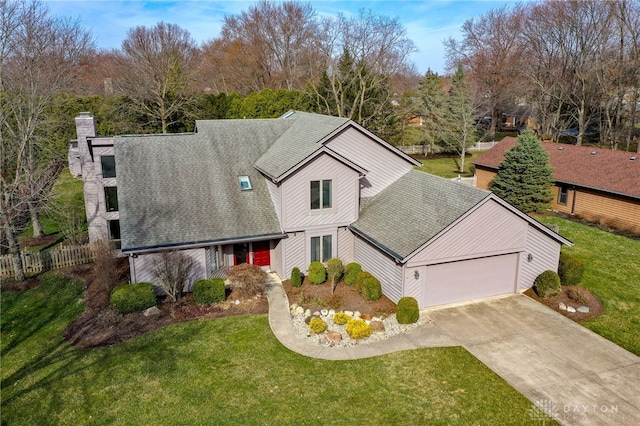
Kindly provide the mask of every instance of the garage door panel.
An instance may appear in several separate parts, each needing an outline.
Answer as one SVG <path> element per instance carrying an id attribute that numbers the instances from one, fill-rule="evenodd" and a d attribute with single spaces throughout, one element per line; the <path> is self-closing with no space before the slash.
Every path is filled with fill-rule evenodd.
<path id="1" fill-rule="evenodd" d="M 434 306 L 506 294 L 515 292 L 518 254 L 512 254 L 474 259 L 441 264 L 431 265 L 426 268 L 426 280 L 421 307 Z"/>

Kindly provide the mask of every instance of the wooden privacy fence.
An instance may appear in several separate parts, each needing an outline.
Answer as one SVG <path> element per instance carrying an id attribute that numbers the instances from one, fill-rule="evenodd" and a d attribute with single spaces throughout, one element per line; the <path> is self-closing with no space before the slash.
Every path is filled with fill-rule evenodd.
<path id="1" fill-rule="evenodd" d="M 97 247 L 91 244 L 80 246 L 66 246 L 53 249 L 34 252 L 22 251 L 21 256 L 25 274 L 35 274 L 54 269 L 83 264 L 92 262 L 94 260 Z M 4 255 L 0 257 L 0 277 L 13 276 L 14 272 L 13 258 L 12 255 Z"/>

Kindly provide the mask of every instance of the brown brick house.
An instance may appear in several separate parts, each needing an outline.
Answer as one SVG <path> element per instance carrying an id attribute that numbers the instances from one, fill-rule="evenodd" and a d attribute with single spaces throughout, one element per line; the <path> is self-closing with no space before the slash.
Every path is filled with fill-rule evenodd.
<path id="1" fill-rule="evenodd" d="M 552 210 L 569 214 L 619 229 L 640 233 L 640 155 L 624 151 L 615 151 L 590 147 L 553 143 L 542 143 L 548 153 L 550 163 L 554 170 L 553 176 L 555 183 L 553 190 Z M 474 161 L 478 188 L 488 189 L 491 184 L 505 153 L 515 145 L 517 138 L 507 137 Z"/>

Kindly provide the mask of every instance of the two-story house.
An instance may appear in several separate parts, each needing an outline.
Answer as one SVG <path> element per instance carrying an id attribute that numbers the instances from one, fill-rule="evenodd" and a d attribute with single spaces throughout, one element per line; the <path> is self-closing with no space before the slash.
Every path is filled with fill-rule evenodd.
<path id="1" fill-rule="evenodd" d="M 129 256 L 132 282 L 154 281 L 154 257 L 163 250 L 181 250 L 196 261 L 195 279 L 222 274 L 227 267 L 243 263 L 259 265 L 287 279 L 295 266 L 304 271 L 312 261 L 324 261 L 337 256 L 345 262 L 356 261 L 381 280 L 384 294 L 396 302 L 403 296 L 415 297 L 423 307 L 522 291 L 530 287 L 538 274 L 547 269 L 556 270 L 561 245 L 572 243 L 515 209 L 491 193 L 413 170 L 418 162 L 348 119 L 292 111 L 276 119 L 234 120 L 197 120 L 194 133 L 96 137 L 94 119 L 84 112 L 76 120 L 91 240 L 119 237 L 122 253 Z"/>

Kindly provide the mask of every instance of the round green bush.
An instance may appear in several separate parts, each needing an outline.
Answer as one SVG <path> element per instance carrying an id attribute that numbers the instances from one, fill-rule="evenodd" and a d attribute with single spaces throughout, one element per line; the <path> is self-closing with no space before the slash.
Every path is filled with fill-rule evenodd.
<path id="1" fill-rule="evenodd" d="M 371 301 L 375 301 L 379 299 L 382 295 L 381 283 L 373 275 L 369 274 L 369 275 L 365 277 L 357 284 L 357 288 L 359 292 L 365 300 Z"/>
<path id="2" fill-rule="evenodd" d="M 565 253 L 561 253 L 559 262 L 558 271 L 562 285 L 569 286 L 580 284 L 584 271 L 584 264 L 578 259 Z"/>
<path id="3" fill-rule="evenodd" d="M 372 334 L 372 330 L 371 326 L 367 324 L 364 320 L 360 319 L 352 319 L 347 322 L 345 329 L 348 335 L 353 339 L 360 339 L 368 337 Z"/>
<path id="4" fill-rule="evenodd" d="M 215 303 L 223 301 L 225 298 L 225 284 L 223 278 L 211 278 L 207 279 L 202 279 L 195 282 L 193 288 L 193 297 L 196 304 L 202 305 Z"/>
<path id="5" fill-rule="evenodd" d="M 324 283 L 326 280 L 326 271 L 324 265 L 320 262 L 312 262 L 309 266 L 308 276 L 309 280 L 312 284 L 316 284 L 316 285 Z"/>
<path id="6" fill-rule="evenodd" d="M 298 267 L 294 267 L 291 272 L 291 285 L 294 287 L 301 287 L 302 283 L 302 274 L 299 268 Z"/>
<path id="7" fill-rule="evenodd" d="M 358 274 L 362 272 L 362 268 L 360 264 L 355 262 L 350 262 L 345 267 L 344 276 L 344 280 L 345 284 L 351 286 L 355 284 Z"/>
<path id="8" fill-rule="evenodd" d="M 339 312 L 335 314 L 334 315 L 333 320 L 334 324 L 339 325 L 345 325 L 351 318 L 350 316 L 343 312 Z"/>
<path id="9" fill-rule="evenodd" d="M 309 327 L 314 333 L 318 334 L 323 332 L 327 329 L 327 325 L 325 321 L 320 318 L 316 317 L 311 319 L 309 323 Z"/>
<path id="10" fill-rule="evenodd" d="M 370 273 L 365 271 L 360 271 L 356 276 L 355 284 L 356 290 L 360 293 L 362 293 L 361 288 L 365 280 L 366 280 L 370 278 L 374 276 Z"/>
<path id="11" fill-rule="evenodd" d="M 412 324 L 417 322 L 419 318 L 419 310 L 418 303 L 416 299 L 412 297 L 402 297 L 398 302 L 397 307 L 396 318 L 399 324 Z"/>
<path id="12" fill-rule="evenodd" d="M 146 282 L 120 285 L 114 288 L 110 295 L 110 303 L 112 308 L 116 311 L 123 314 L 133 312 L 141 311 L 156 305 L 155 287 L 152 283 Z"/>
<path id="13" fill-rule="evenodd" d="M 543 272 L 535 279 L 534 284 L 536 292 L 540 297 L 545 298 L 552 297 L 557 295 L 561 293 L 561 288 L 560 279 L 557 273 L 551 270 L 547 270 Z"/>

